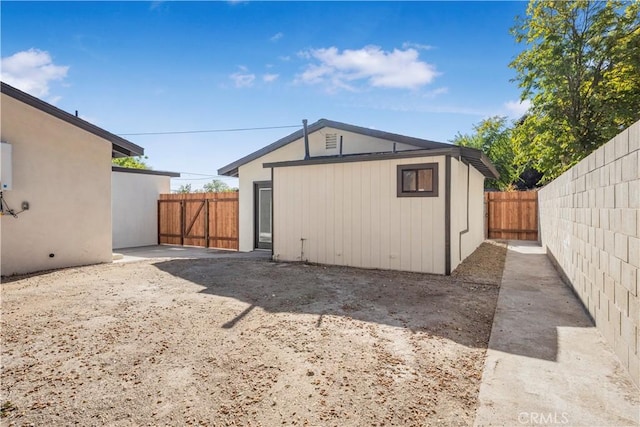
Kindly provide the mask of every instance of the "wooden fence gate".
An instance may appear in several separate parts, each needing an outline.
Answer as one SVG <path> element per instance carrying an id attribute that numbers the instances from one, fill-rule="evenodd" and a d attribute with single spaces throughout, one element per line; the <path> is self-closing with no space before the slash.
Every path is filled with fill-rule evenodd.
<path id="1" fill-rule="evenodd" d="M 538 240 L 538 201 L 537 192 L 533 191 L 527 192 L 485 192 L 486 226 L 486 234 L 489 239 L 496 239 Z"/>
<path id="2" fill-rule="evenodd" d="M 238 192 L 226 192 L 224 193 L 168 194 L 161 194 L 158 203 L 158 244 L 184 245 L 239 250 L 239 219 Z"/>

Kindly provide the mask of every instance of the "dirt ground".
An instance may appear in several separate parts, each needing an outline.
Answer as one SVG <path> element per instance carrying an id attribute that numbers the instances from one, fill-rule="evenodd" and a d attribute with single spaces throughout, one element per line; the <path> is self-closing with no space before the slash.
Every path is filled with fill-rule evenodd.
<path id="1" fill-rule="evenodd" d="M 2 425 L 237 425 L 248 426 L 301 425 L 319 426 L 444 425 L 472 425 L 506 250 L 503 244 L 486 242 L 450 277 L 383 271 L 279 263 L 252 259 L 166 259 L 68 269 L 14 279 L 2 284 L 1 351 L 1 397 Z"/>

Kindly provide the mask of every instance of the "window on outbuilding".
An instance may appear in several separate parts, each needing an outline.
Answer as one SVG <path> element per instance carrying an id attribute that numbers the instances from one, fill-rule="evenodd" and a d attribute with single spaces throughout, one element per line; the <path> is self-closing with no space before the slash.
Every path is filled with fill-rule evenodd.
<path id="1" fill-rule="evenodd" d="M 438 197 L 438 163 L 424 163 L 422 164 L 397 165 L 397 197 Z"/>

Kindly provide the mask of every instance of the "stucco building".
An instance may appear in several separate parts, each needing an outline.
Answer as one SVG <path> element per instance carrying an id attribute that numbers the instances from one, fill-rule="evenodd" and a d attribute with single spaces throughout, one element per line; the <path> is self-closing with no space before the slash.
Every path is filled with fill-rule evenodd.
<path id="1" fill-rule="evenodd" d="M 112 157 L 135 156 L 144 154 L 143 148 L 2 82 L 1 89 L 2 190 L 3 208 L 0 232 L 1 258 L 0 273 L 7 275 L 112 261 Z M 11 215 L 9 209 L 17 216 Z"/>

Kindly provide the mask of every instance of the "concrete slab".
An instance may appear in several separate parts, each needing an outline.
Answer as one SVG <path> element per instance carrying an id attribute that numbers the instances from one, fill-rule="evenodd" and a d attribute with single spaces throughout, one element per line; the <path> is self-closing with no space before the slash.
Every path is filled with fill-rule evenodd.
<path id="1" fill-rule="evenodd" d="M 215 258 L 247 258 L 268 259 L 272 256 L 270 251 L 264 251 L 242 252 L 227 250 L 185 246 L 162 245 L 149 246 L 130 248 L 117 249 L 114 255 L 114 263 L 121 263 L 132 262 L 150 259 L 169 259 L 173 258 L 190 259 Z"/>
<path id="2" fill-rule="evenodd" d="M 479 403 L 474 426 L 564 425 L 573 426 L 636 426 L 640 424 L 640 391 L 631 381 L 627 373 L 591 321 L 576 296 L 562 281 L 541 247 L 534 242 L 512 241 L 509 245 L 479 396 Z"/>

